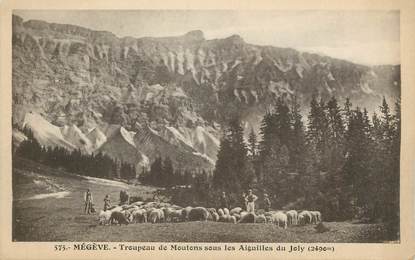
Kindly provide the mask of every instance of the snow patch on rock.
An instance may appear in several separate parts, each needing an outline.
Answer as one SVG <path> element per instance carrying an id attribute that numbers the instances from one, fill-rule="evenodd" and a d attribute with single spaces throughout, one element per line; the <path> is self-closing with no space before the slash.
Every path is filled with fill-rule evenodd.
<path id="1" fill-rule="evenodd" d="M 360 85 L 363 92 L 367 94 L 373 94 L 374 92 L 369 86 L 367 82 L 366 82 L 362 84 L 360 84 Z"/>
<path id="2" fill-rule="evenodd" d="M 213 165 L 215 165 L 215 161 L 209 157 L 205 154 L 202 154 L 198 152 L 193 152 L 194 155 L 199 156 L 207 160 Z"/>
<path id="3" fill-rule="evenodd" d="M 45 146 L 49 146 L 56 147 L 56 146 L 63 147 L 70 150 L 76 149 L 75 145 L 65 140 L 64 136 L 63 136 L 59 127 L 54 125 L 50 123 L 37 113 L 30 112 L 25 115 L 23 127 L 27 127 L 33 131 L 34 137 L 38 140 L 41 145 Z"/>
<path id="4" fill-rule="evenodd" d="M 93 128 L 87 135 L 87 137 L 91 142 L 93 151 L 99 148 L 100 146 L 106 142 L 107 138 L 104 133 L 97 128 Z"/>
<path id="5" fill-rule="evenodd" d="M 133 146 L 136 147 L 132 133 L 131 133 L 124 128 L 125 127 L 120 127 L 120 131 L 121 135 L 124 139 L 126 141 Z"/>
<path id="6" fill-rule="evenodd" d="M 61 127 L 61 132 L 65 139 L 66 140 L 75 145 L 79 148 L 85 152 L 92 152 L 92 144 L 91 142 L 86 136 L 76 125 L 71 125 L 73 126 L 65 126 Z"/>

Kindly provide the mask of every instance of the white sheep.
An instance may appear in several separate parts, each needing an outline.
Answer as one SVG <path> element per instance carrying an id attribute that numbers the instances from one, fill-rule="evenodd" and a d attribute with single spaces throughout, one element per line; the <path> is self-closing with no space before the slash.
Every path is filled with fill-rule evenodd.
<path id="1" fill-rule="evenodd" d="M 152 211 L 156 209 L 157 208 L 142 208 L 146 210 L 147 214 L 147 220 L 151 219 L 150 218 L 150 215 Z"/>
<path id="2" fill-rule="evenodd" d="M 232 214 L 234 215 L 231 215 L 235 217 L 237 222 L 239 222 L 241 218 L 241 215 L 236 213 Z"/>
<path id="3" fill-rule="evenodd" d="M 259 214 L 261 215 L 257 215 L 255 219 L 255 223 L 264 223 L 268 222 L 266 220 L 266 218 L 264 214 Z"/>
<path id="4" fill-rule="evenodd" d="M 155 207 L 159 205 L 155 202 L 148 202 L 143 205 L 141 206 L 147 209 L 150 208 L 157 208 Z"/>
<path id="5" fill-rule="evenodd" d="M 212 215 L 212 220 L 216 222 L 219 221 L 219 217 L 220 218 L 218 213 L 216 212 L 214 212 L 210 215 Z"/>
<path id="6" fill-rule="evenodd" d="M 108 211 L 114 212 L 118 211 L 116 212 L 120 212 L 124 209 L 120 206 L 117 206 Z"/>
<path id="7" fill-rule="evenodd" d="M 287 227 L 287 215 L 284 213 L 280 211 L 278 212 L 276 212 L 273 216 L 273 222 L 279 227 L 283 227 L 285 230 Z"/>
<path id="8" fill-rule="evenodd" d="M 237 222 L 236 217 L 234 216 L 229 215 L 225 215 L 228 223 L 231 223 L 236 224 Z"/>
<path id="9" fill-rule="evenodd" d="M 240 207 L 236 207 L 230 210 L 230 215 L 239 214 L 242 212 L 242 208 Z"/>
<path id="10" fill-rule="evenodd" d="M 110 224 L 109 222 L 111 215 L 112 212 L 121 212 L 123 207 L 117 206 L 109 210 L 104 211 L 102 210 L 100 211 L 99 216 L 99 223 L 102 225 Z"/>
<path id="11" fill-rule="evenodd" d="M 182 210 L 182 221 L 188 221 L 189 217 L 189 215 L 190 211 L 194 208 L 190 206 L 187 207 Z"/>
<path id="12" fill-rule="evenodd" d="M 311 224 L 318 224 L 316 223 L 321 222 L 321 213 L 318 211 L 310 211 L 311 217 Z"/>
<path id="13" fill-rule="evenodd" d="M 317 221 L 320 222 L 322 221 L 322 216 L 320 211 L 315 211 L 317 217 Z"/>
<path id="14" fill-rule="evenodd" d="M 227 222 L 227 216 L 225 215 L 219 215 L 218 223 L 219 222 Z"/>
<path id="15" fill-rule="evenodd" d="M 121 212 L 125 217 L 128 221 L 128 222 L 132 222 L 133 218 L 133 217 L 130 211 L 129 211 L 125 209 L 121 211 Z"/>
<path id="16" fill-rule="evenodd" d="M 141 206 L 145 203 L 141 201 L 137 201 L 131 204 L 133 206 Z"/>
<path id="17" fill-rule="evenodd" d="M 253 213 L 248 213 L 242 214 L 243 212 L 241 214 L 241 219 L 240 217 L 239 223 L 255 223 L 255 221 L 256 215 Z"/>
<path id="18" fill-rule="evenodd" d="M 273 223 L 273 216 L 271 215 L 264 215 L 266 219 L 266 223 Z"/>
<path id="19" fill-rule="evenodd" d="M 145 209 L 136 209 L 136 210 L 132 212 L 133 219 L 135 223 L 146 223 L 147 221 L 147 213 Z"/>
<path id="20" fill-rule="evenodd" d="M 240 218 L 243 218 L 245 215 L 250 214 L 246 211 L 241 211 L 243 212 L 240 212 L 239 216 L 240 214 Z"/>
<path id="21" fill-rule="evenodd" d="M 211 214 L 215 212 L 217 212 L 215 208 L 207 208 L 207 209 L 209 212 Z"/>
<path id="22" fill-rule="evenodd" d="M 196 207 L 191 209 L 188 215 L 188 220 L 191 221 L 207 221 L 208 219 L 209 213 L 207 209 L 203 207 Z"/>
<path id="23" fill-rule="evenodd" d="M 290 210 L 286 212 L 288 225 L 297 225 L 298 223 L 297 224 L 298 215 L 297 211 L 293 210 Z"/>
<path id="24" fill-rule="evenodd" d="M 230 213 L 229 209 L 225 208 L 223 208 L 223 211 L 225 215 L 230 215 Z"/>
<path id="25" fill-rule="evenodd" d="M 125 209 L 131 213 L 137 210 L 138 209 L 140 208 L 137 206 L 132 206 L 132 207 Z"/>
<path id="26" fill-rule="evenodd" d="M 170 211 L 170 221 L 173 222 L 178 222 L 182 220 L 182 211 L 184 210 L 180 209 L 172 209 L 174 210 Z"/>
<path id="27" fill-rule="evenodd" d="M 99 214 L 99 224 L 101 225 L 105 225 L 109 224 L 110 216 L 111 218 L 112 211 L 109 210 L 105 211 L 101 210 Z"/>
<path id="28" fill-rule="evenodd" d="M 158 222 L 159 223 L 164 221 L 164 212 L 160 209 L 155 209 L 151 211 L 149 219 L 148 219 L 150 223 L 154 223 L 153 224 Z"/>
<path id="29" fill-rule="evenodd" d="M 312 220 L 312 216 L 310 212 L 306 210 L 303 211 L 298 214 L 298 223 L 302 225 L 309 224 L 310 224 Z"/>

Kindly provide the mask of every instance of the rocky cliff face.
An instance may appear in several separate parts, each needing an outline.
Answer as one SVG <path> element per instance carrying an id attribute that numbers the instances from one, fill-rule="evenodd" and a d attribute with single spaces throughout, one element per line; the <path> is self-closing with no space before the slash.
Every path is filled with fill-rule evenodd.
<path id="1" fill-rule="evenodd" d="M 280 95 L 289 99 L 296 94 L 307 106 L 312 94 L 327 98 L 334 95 L 340 98 L 350 97 L 353 103 L 374 110 L 379 104 L 382 96 L 395 100 L 400 94 L 400 66 L 386 66 L 370 67 L 328 57 L 269 46 L 258 46 L 247 43 L 237 35 L 222 39 L 206 40 L 201 31 L 193 31 L 179 37 L 151 38 L 117 37 L 109 32 L 95 31 L 72 25 L 54 24 L 41 21 L 24 21 L 19 17 L 13 15 L 13 121 L 20 123 L 28 111 L 40 112 L 48 121 L 57 126 L 75 125 L 85 133 L 92 128 L 104 129 L 109 125 L 118 125 L 136 133 L 135 140 L 144 140 L 151 128 L 162 141 L 153 141 L 156 146 L 164 142 L 185 151 L 215 160 L 221 128 L 231 116 L 239 116 L 246 122 L 246 126 L 256 128 L 265 110 Z M 151 147 L 144 146 L 141 150 L 152 151 Z"/>

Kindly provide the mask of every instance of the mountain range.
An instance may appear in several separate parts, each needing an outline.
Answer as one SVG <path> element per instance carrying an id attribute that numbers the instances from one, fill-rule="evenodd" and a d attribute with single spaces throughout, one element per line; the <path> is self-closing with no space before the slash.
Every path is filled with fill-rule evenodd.
<path id="1" fill-rule="evenodd" d="M 158 156 L 171 157 L 176 167 L 213 169 L 221 135 L 230 118 L 239 117 L 244 123 L 244 128 L 257 130 L 263 115 L 279 96 L 289 100 L 296 96 L 301 102 L 303 114 L 307 114 L 308 105 L 313 95 L 325 99 L 335 96 L 342 102 L 348 96 L 354 104 L 375 112 L 384 95 L 390 103 L 400 97 L 400 65 L 367 66 L 316 54 L 301 52 L 293 49 L 254 45 L 246 42 L 236 34 L 223 39 L 205 39 L 202 31 L 192 31 L 178 37 L 146 37 L 140 38 L 126 37 L 120 38 L 110 32 L 92 30 L 74 25 L 50 23 L 37 20 L 25 21 L 14 14 L 13 19 L 12 51 L 13 123 L 30 127 L 42 145 L 67 147 L 89 153 L 101 151 L 113 157 L 136 165 L 138 169 L 146 167 Z M 21 140 L 21 134 L 14 134 Z"/>

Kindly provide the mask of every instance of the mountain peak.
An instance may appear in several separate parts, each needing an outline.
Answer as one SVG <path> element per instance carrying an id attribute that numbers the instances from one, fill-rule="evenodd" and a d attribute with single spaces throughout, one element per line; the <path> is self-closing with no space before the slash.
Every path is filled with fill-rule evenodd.
<path id="1" fill-rule="evenodd" d="M 200 30 L 192 30 L 194 31 L 190 31 L 185 34 L 184 37 L 190 40 L 197 41 L 201 41 L 205 40 L 204 35 L 204 33 Z"/>
<path id="2" fill-rule="evenodd" d="M 227 41 L 229 41 L 235 44 L 245 43 L 243 39 L 240 35 L 236 34 L 234 34 L 224 39 Z"/>
<path id="3" fill-rule="evenodd" d="M 23 19 L 19 16 L 13 14 L 12 17 L 12 25 L 15 26 L 21 26 L 23 23 Z"/>

